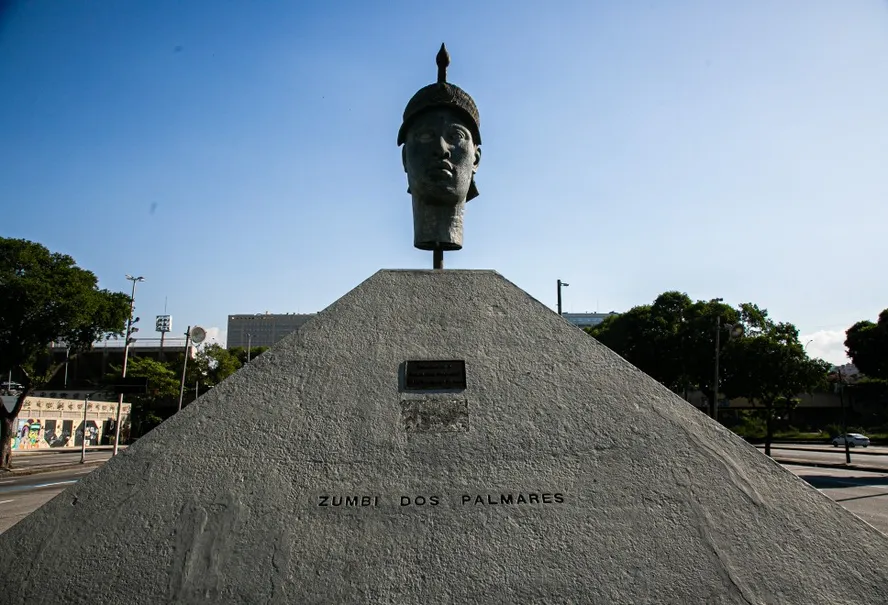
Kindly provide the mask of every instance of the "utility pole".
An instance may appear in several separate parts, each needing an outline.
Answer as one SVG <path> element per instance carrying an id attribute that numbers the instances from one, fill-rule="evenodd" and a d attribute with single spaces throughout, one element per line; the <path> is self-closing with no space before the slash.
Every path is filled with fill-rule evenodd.
<path id="1" fill-rule="evenodd" d="M 131 342 L 131 335 L 139 328 L 133 328 L 132 324 L 137 322 L 139 318 L 133 318 L 135 306 L 135 298 L 136 284 L 145 280 L 143 276 L 135 277 L 127 274 L 126 279 L 132 281 L 131 306 L 127 322 L 127 326 L 125 338 L 124 357 L 121 377 L 125 378 L 126 374 L 129 350 Z M 123 393 L 118 394 L 118 402 L 115 425 L 115 438 L 113 448 L 112 457 L 118 454 L 122 412 L 123 398 Z"/>
<path id="2" fill-rule="evenodd" d="M 187 364 L 187 360 L 189 355 L 189 349 L 191 341 L 191 326 L 188 326 L 186 333 L 186 337 L 185 352 L 183 366 L 182 377 L 180 385 L 180 392 L 178 406 L 178 411 L 181 412 L 184 393 Z"/>
<path id="3" fill-rule="evenodd" d="M 844 396 L 844 381 L 842 371 L 840 367 L 837 367 L 838 384 L 839 390 L 842 413 L 843 438 L 845 450 L 846 463 L 851 464 L 850 450 L 850 446 L 848 438 L 847 418 L 847 414 Z"/>
<path id="4" fill-rule="evenodd" d="M 86 460 L 86 442 L 87 420 L 87 412 L 89 403 L 92 393 L 86 395 L 84 403 L 83 428 L 82 431 L 82 439 L 81 456 L 80 463 L 84 464 Z"/>
<path id="5" fill-rule="evenodd" d="M 248 338 L 247 357 L 247 363 L 250 363 L 251 359 L 251 350 L 252 334 L 247 333 Z"/>
<path id="6" fill-rule="evenodd" d="M 717 319 L 715 343 L 715 370 L 713 388 L 713 397 L 710 406 L 710 415 L 712 419 L 717 421 L 718 410 L 717 406 L 719 386 L 719 372 L 720 346 L 721 318 L 719 315 Z"/>
<path id="7" fill-rule="evenodd" d="M 570 284 L 563 282 L 559 278 L 557 281 L 557 311 L 560 317 L 562 314 L 562 287 L 568 287 Z"/>

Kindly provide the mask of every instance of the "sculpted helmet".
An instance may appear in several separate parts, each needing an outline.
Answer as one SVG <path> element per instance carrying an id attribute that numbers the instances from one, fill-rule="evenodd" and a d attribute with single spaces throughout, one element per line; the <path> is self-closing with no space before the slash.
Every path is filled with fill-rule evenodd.
<path id="1" fill-rule="evenodd" d="M 410 126 L 417 116 L 430 109 L 442 107 L 446 107 L 457 112 L 466 120 L 466 124 L 472 134 L 473 140 L 476 145 L 481 145 L 480 128 L 480 118 L 476 104 L 470 95 L 456 85 L 446 82 L 446 70 L 450 62 L 450 58 L 443 42 L 436 58 L 438 73 L 437 82 L 424 87 L 415 93 L 408 103 L 404 111 L 402 124 L 399 130 L 397 141 L 398 147 L 406 142 L 406 134 Z M 465 201 L 471 200 L 479 194 L 473 178 Z"/>

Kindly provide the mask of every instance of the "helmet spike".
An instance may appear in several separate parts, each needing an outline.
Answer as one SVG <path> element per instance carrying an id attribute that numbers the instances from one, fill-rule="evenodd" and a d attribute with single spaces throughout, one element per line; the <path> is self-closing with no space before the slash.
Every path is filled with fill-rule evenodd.
<path id="1" fill-rule="evenodd" d="M 436 63 L 438 68 L 437 83 L 446 83 L 446 70 L 450 63 L 450 57 L 443 41 L 440 49 L 436 56 Z"/>

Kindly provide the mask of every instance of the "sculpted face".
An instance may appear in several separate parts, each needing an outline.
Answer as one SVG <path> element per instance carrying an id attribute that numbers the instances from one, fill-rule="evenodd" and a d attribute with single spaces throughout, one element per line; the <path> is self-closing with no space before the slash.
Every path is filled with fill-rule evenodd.
<path id="1" fill-rule="evenodd" d="M 411 194 L 418 199 L 433 205 L 454 205 L 465 202 L 473 176 L 480 162 L 480 148 L 475 143 L 466 121 L 458 113 L 447 108 L 440 108 L 427 111 L 418 116 L 410 127 L 402 151 L 402 158 Z"/>

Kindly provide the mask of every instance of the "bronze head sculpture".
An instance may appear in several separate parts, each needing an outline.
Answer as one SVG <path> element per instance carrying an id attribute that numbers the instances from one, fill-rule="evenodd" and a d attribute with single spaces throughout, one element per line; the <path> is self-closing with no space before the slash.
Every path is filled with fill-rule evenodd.
<path id="1" fill-rule="evenodd" d="M 435 268 L 443 268 L 443 250 L 461 250 L 463 237 L 463 218 L 466 202 L 479 195 L 473 178 L 480 161 L 480 134 L 478 110 L 472 98 L 460 88 L 446 81 L 446 70 L 449 63 L 449 56 L 443 44 L 436 58 L 438 69 L 438 81 L 419 90 L 407 104 L 398 136 L 398 145 L 402 145 L 402 163 L 408 179 L 408 190 L 413 200 L 414 226 L 414 244 L 418 249 L 435 251 Z"/>

